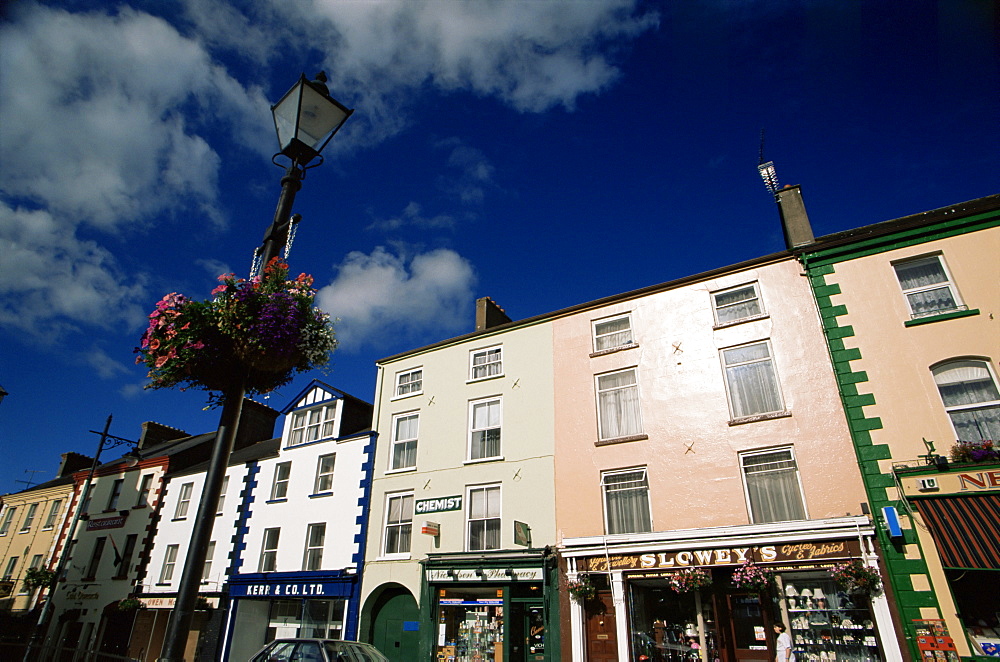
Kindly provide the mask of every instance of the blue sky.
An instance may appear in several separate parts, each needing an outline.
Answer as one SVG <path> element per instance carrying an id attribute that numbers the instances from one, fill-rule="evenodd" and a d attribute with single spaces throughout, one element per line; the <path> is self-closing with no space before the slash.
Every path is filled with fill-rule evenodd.
<path id="1" fill-rule="evenodd" d="M 147 419 L 197 433 L 215 429 L 218 411 L 204 411 L 205 393 L 143 390 L 144 373 L 132 360 L 147 312 L 168 291 L 206 298 L 221 272 L 246 273 L 277 201 L 281 171 L 269 162 L 276 145 L 269 108 L 302 74 L 326 70 L 332 95 L 357 111 L 327 149 L 325 165 L 310 171 L 294 207 L 304 217 L 290 256 L 291 270 L 314 274 L 324 308 L 338 319 L 340 345 L 329 373 L 313 375 L 363 399 L 373 399 L 376 359 L 472 330 L 475 297 L 492 296 L 515 320 L 782 250 L 777 212 L 756 171 L 761 128 L 782 184 L 800 184 L 817 236 L 998 193 L 1000 169 L 1000 61 L 994 4 L 985 0 L 844 3 L 839 0 L 565 1 L 304 1 L 139 0 L 123 2 L 11 2 L 0 20 L 0 385 L 11 394 L 0 404 L 1 494 L 53 477 L 62 451 L 92 453 L 105 418 L 113 413 L 112 434 L 135 439 Z M 279 410 L 308 381 L 304 376 L 266 401 Z"/>

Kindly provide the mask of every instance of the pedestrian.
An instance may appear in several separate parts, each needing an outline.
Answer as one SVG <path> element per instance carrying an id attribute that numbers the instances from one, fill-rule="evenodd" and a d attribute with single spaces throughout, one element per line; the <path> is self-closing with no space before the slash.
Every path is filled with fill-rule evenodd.
<path id="1" fill-rule="evenodd" d="M 786 626 L 779 622 L 774 624 L 774 630 L 777 635 L 776 646 L 776 662 L 795 662 L 796 659 L 792 647 L 792 643 L 790 635 L 786 631 Z"/>

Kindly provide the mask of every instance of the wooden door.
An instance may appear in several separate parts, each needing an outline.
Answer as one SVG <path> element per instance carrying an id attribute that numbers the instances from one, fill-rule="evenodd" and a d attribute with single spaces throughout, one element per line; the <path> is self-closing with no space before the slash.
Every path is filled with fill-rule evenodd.
<path id="1" fill-rule="evenodd" d="M 618 662 L 617 632 L 616 617 L 611 591 L 598 591 L 596 598 L 585 603 L 586 617 L 586 636 L 587 662 Z"/>
<path id="2" fill-rule="evenodd" d="M 773 659 L 771 628 L 771 621 L 758 596 L 750 593 L 731 593 L 727 597 L 729 629 L 728 646 L 731 659 L 740 662 L 761 660 L 765 661 Z"/>

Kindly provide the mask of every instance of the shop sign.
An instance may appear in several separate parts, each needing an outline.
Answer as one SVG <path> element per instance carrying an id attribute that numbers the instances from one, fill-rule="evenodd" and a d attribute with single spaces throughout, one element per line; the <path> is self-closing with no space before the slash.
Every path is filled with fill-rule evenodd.
<path id="1" fill-rule="evenodd" d="M 500 568 L 484 568 L 480 569 L 430 569 L 426 571 L 427 582 L 454 582 L 509 581 L 513 580 L 520 581 L 541 581 L 543 576 L 541 568 L 510 568 L 512 574 L 508 574 L 508 569 Z"/>
<path id="2" fill-rule="evenodd" d="M 99 598 L 99 592 L 86 593 L 79 589 L 69 590 L 66 596 L 66 600 L 71 601 L 94 600 Z"/>
<path id="3" fill-rule="evenodd" d="M 973 490 L 983 490 L 1000 488 L 1000 470 L 995 471 L 979 472 L 972 474 L 963 473 L 958 475 L 962 491 Z"/>
<path id="4" fill-rule="evenodd" d="M 421 530 L 421 534 L 430 535 L 436 537 L 440 535 L 440 524 L 435 522 L 428 521 L 424 521 Z"/>
<path id="5" fill-rule="evenodd" d="M 127 516 L 117 516 L 98 519 L 92 519 L 88 521 L 87 527 L 87 531 L 121 528 L 125 525 Z"/>
<path id="6" fill-rule="evenodd" d="M 515 520 L 513 523 L 514 527 L 514 543 L 521 546 L 530 547 L 531 543 L 531 539 L 530 526 L 526 523 Z"/>
<path id="7" fill-rule="evenodd" d="M 283 583 L 240 584 L 234 584 L 230 586 L 230 594 L 236 597 L 305 597 L 322 596 L 335 594 L 335 584 L 329 583 Z"/>
<path id="8" fill-rule="evenodd" d="M 609 570 L 638 571 L 648 571 L 700 566 L 723 566 L 738 565 L 752 560 L 757 563 L 782 563 L 812 561 L 837 558 L 848 558 L 860 555 L 860 544 L 852 539 L 837 541 L 811 542 L 789 544 L 673 551 L 630 555 L 618 555 L 591 557 L 586 559 L 587 571 L 605 572 Z"/>
<path id="9" fill-rule="evenodd" d="M 170 609 L 174 607 L 176 601 L 176 597 L 147 597 L 145 598 L 138 598 L 147 608 Z M 218 607 L 219 601 L 219 597 L 208 597 L 204 598 L 208 605 L 214 608 Z"/>
<path id="10" fill-rule="evenodd" d="M 503 598 L 498 598 L 476 599 L 468 600 L 460 598 L 441 598 L 439 601 L 440 606 L 503 606 Z"/>
<path id="11" fill-rule="evenodd" d="M 417 514 L 427 514 L 462 510 L 462 503 L 463 497 L 460 495 L 454 496 L 437 498 L 420 500 L 414 502 L 414 512 Z"/>

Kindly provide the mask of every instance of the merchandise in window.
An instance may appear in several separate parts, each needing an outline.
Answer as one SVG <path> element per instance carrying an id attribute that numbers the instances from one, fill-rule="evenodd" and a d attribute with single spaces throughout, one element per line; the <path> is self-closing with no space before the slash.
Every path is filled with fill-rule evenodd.
<path id="1" fill-rule="evenodd" d="M 917 318 L 964 309 L 946 269 L 942 257 L 938 255 L 913 259 L 893 265 L 912 317 Z"/>
<path id="2" fill-rule="evenodd" d="M 706 593 L 700 601 L 696 596 L 697 590 L 684 593 L 677 593 L 666 585 L 664 579 L 635 579 L 628 583 L 633 660 L 667 660 L 696 662 L 703 659 L 700 655 L 702 650 L 707 651 L 707 660 L 717 660 L 722 658 L 711 596 Z"/>
<path id="3" fill-rule="evenodd" d="M 283 462 L 276 465 L 274 474 L 270 499 L 272 501 L 286 499 L 290 477 L 291 462 Z"/>
<path id="4" fill-rule="evenodd" d="M 334 436 L 334 421 L 336 410 L 336 404 L 331 404 L 293 413 L 288 446 L 294 446 L 324 438 Z"/>
<path id="5" fill-rule="evenodd" d="M 740 456 L 750 508 L 752 521 L 755 524 L 806 519 L 805 511 L 796 463 L 791 449 L 777 449 L 760 452 L 746 453 Z"/>
<path id="6" fill-rule="evenodd" d="M 503 373 L 502 364 L 502 347 L 497 347 L 488 349 L 471 352 L 470 379 L 475 380 L 498 376 Z"/>
<path id="7" fill-rule="evenodd" d="M 396 386 L 396 396 L 416 395 L 422 392 L 422 368 L 410 371 L 397 373 Z"/>
<path id="8" fill-rule="evenodd" d="M 760 342 L 753 344 L 722 350 L 728 394 L 734 419 L 782 411 L 783 405 L 768 342 Z"/>
<path id="9" fill-rule="evenodd" d="M 970 442 L 989 440 L 1000 441 L 1000 392 L 990 366 L 986 361 L 966 360 L 947 362 L 933 369 L 933 376 L 946 410 L 950 417 L 959 441 Z"/>
<path id="10" fill-rule="evenodd" d="M 593 321 L 594 348 L 595 352 L 628 346 L 633 344 L 630 316 L 626 315 L 605 320 Z"/>
<path id="11" fill-rule="evenodd" d="M 784 598 L 781 611 L 799 659 L 867 660 L 882 660 L 874 621 L 867 600 L 858 596 L 851 596 L 840 590 L 825 572 L 782 573 L 780 585 Z"/>
<path id="12" fill-rule="evenodd" d="M 416 456 L 419 421 L 419 413 L 411 413 L 398 416 L 394 420 L 391 458 L 390 465 L 391 470 L 403 469 L 416 467 Z"/>
<path id="13" fill-rule="evenodd" d="M 468 517 L 468 550 L 473 551 L 481 551 L 499 549 L 501 541 L 501 486 L 470 488 L 468 499 L 469 506 Z"/>
<path id="14" fill-rule="evenodd" d="M 473 460 L 499 458 L 501 454 L 501 425 L 502 411 L 500 398 L 495 398 L 490 400 L 471 403 L 470 420 L 470 440 L 469 459 Z"/>
<path id="15" fill-rule="evenodd" d="M 607 528 L 608 534 L 634 533 L 648 532 L 652 530 L 649 504 L 649 490 L 646 469 L 633 470 L 607 473 L 602 474 L 602 487 L 604 494 Z"/>
<path id="16" fill-rule="evenodd" d="M 413 506 L 413 494 L 389 495 L 387 503 L 384 542 L 384 555 L 409 554 L 412 530 Z"/>
<path id="17" fill-rule="evenodd" d="M 761 302 L 756 283 L 718 292 L 712 294 L 716 321 L 717 325 L 721 326 L 731 324 L 746 319 L 762 316 L 764 312 Z"/>
<path id="18" fill-rule="evenodd" d="M 605 440 L 643 434 L 639 395 L 635 368 L 621 371 L 597 376 L 598 415 L 600 430 L 600 439 Z"/>
<path id="19" fill-rule="evenodd" d="M 483 588 L 450 589 L 440 590 L 438 598 L 438 608 L 436 654 L 438 659 L 467 661 L 500 662 L 504 659 L 503 651 L 504 631 L 503 606 L 503 589 Z"/>

